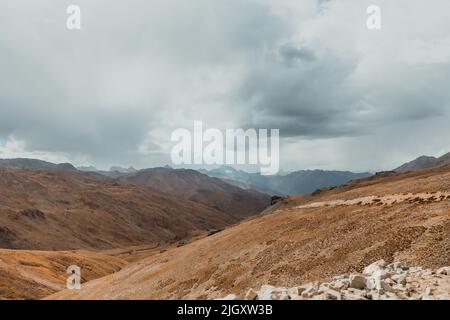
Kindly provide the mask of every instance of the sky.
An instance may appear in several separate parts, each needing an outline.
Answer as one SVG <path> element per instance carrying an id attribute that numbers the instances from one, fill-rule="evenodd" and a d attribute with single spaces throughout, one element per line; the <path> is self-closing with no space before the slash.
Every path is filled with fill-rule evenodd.
<path id="1" fill-rule="evenodd" d="M 448 0 L 338 0 L 101 0 L 1 0 L 0 8 L 0 158 L 27 157 L 106 168 L 117 165 L 141 168 L 170 164 L 171 134 L 177 128 L 192 129 L 194 121 L 201 120 L 208 128 L 264 128 L 280 130 L 280 161 L 282 170 L 314 169 L 364 171 L 388 170 L 424 154 L 438 156 L 450 151 L 450 25 Z M 66 9 L 71 3 L 81 7 L 81 30 L 68 30 Z M 378 5 L 381 10 L 381 30 L 369 30 L 366 25 L 368 5 Z"/>

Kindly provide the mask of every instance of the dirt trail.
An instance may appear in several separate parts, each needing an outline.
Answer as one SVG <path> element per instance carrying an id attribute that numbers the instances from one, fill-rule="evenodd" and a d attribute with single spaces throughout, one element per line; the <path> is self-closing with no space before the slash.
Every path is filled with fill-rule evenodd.
<path id="1" fill-rule="evenodd" d="M 361 197 L 349 200 L 344 200 L 342 199 L 325 201 L 309 203 L 304 205 L 296 206 L 296 209 L 316 208 L 325 207 L 345 206 L 362 205 L 382 205 L 391 206 L 395 204 L 406 202 L 411 203 L 427 203 L 444 201 L 450 199 L 450 192 L 440 192 L 426 193 L 420 193 L 412 194 L 414 193 L 395 194 L 379 196 L 374 195 L 370 196 Z"/>

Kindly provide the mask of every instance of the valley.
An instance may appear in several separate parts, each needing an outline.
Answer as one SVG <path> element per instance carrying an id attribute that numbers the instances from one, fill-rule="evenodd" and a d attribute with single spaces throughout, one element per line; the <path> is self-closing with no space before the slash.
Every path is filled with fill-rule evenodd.
<path id="1" fill-rule="evenodd" d="M 3 276 L 0 285 L 0 299 L 218 299 L 226 297 L 245 299 L 250 289 L 256 292 L 261 288 L 291 288 L 305 283 L 328 282 L 341 274 L 358 274 L 368 265 L 379 260 L 424 268 L 438 269 L 450 265 L 450 165 L 405 172 L 384 172 L 335 187 L 319 189 L 309 194 L 281 198 L 270 206 L 270 196 L 253 190 L 243 189 L 192 170 L 178 170 L 160 168 L 124 173 L 114 179 L 101 174 L 67 170 L 0 168 L 0 231 L 0 272 Z M 66 268 L 70 265 L 79 265 L 82 277 L 82 290 L 65 290 Z M 314 296 L 327 297 L 317 291 Z"/>
<path id="2" fill-rule="evenodd" d="M 414 194 L 422 192 L 450 192 L 450 185 L 443 181 L 450 181 L 450 167 L 442 167 L 415 172 L 394 174 L 358 180 L 348 185 L 324 192 L 315 196 L 292 197 L 286 203 L 280 203 L 265 211 L 263 216 L 254 217 L 213 236 L 207 237 L 181 247 L 151 256 L 125 268 L 113 276 L 108 276 L 89 282 L 79 291 L 65 290 L 48 297 L 52 299 L 217 299 L 231 295 L 242 299 L 250 289 L 257 289 L 264 285 L 287 288 L 311 281 L 328 281 L 340 274 L 361 272 L 367 265 L 382 259 L 389 263 L 400 261 L 405 264 L 430 268 L 438 268 L 450 265 L 450 201 L 414 202 L 402 202 L 390 205 L 366 205 L 357 203 L 344 206 L 303 207 L 321 201 L 351 200 L 356 197 L 387 196 L 391 194 L 410 192 Z M 185 265 L 195 265 L 197 268 L 185 269 Z"/>
<path id="3" fill-rule="evenodd" d="M 445 138 L 450 132 L 450 2 L 446 0 L 423 1 L 295 0 L 86 1 L 31 1 L 1 0 L 0 11 L 0 300 L 33 300 L 33 306 L 60 304 L 60 300 L 145 300 L 145 313 L 116 301 L 100 309 L 102 318 L 106 310 L 126 318 L 135 313 L 168 318 L 238 318 L 249 316 L 285 318 L 282 313 L 303 315 L 307 304 L 316 316 L 322 311 L 348 315 L 356 312 L 317 308 L 313 303 L 225 301 L 230 300 L 450 300 L 450 145 Z M 61 313 L 50 310 L 45 315 L 84 317 L 92 312 L 70 307 Z M 14 315 L 32 310 L 8 301 Z M 373 309 L 385 315 L 390 313 L 385 307 Z"/>

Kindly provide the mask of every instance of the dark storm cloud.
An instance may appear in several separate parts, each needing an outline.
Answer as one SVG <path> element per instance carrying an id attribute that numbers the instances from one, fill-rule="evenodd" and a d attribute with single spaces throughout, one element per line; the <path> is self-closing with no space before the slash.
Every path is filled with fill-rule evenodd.
<path id="1" fill-rule="evenodd" d="M 382 32 L 370 33 L 365 26 L 367 1 L 353 0 L 345 1 L 290 0 L 282 1 L 258 0 L 125 1 L 79 0 L 82 11 L 82 31 L 70 32 L 65 28 L 66 8 L 72 1 L 35 0 L 3 0 L 0 5 L 0 149 L 13 155 L 22 144 L 27 152 L 79 155 L 94 164 L 104 166 L 115 164 L 149 166 L 163 164 L 172 129 L 193 125 L 192 120 L 202 120 L 209 126 L 277 128 L 293 147 L 305 140 L 316 142 L 317 150 L 307 146 L 311 159 L 320 157 L 324 150 L 342 149 L 351 159 L 340 167 L 351 169 L 364 160 L 360 150 L 373 143 L 391 145 L 389 152 L 379 151 L 379 157 L 388 156 L 397 144 L 398 159 L 408 160 L 411 154 L 440 151 L 442 147 L 434 137 L 445 135 L 450 99 L 446 86 L 450 81 L 449 56 L 448 1 L 440 0 L 433 6 L 422 1 L 379 1 L 386 19 Z M 422 124 L 427 131 L 422 136 L 433 143 L 419 142 L 428 149 L 413 146 L 421 135 L 407 135 L 404 129 L 413 126 L 420 128 Z M 318 163 L 305 159 L 294 166 L 307 167 Z M 280 157 L 291 164 L 295 157 L 288 152 Z M 405 5 L 414 8 L 408 16 L 404 12 Z M 342 144 L 344 138 L 350 138 L 347 145 Z M 389 138 L 381 134 L 389 131 Z"/>
<path id="2" fill-rule="evenodd" d="M 327 137 L 354 134 L 358 131 L 358 124 L 352 124 L 352 115 L 354 111 L 353 103 L 358 100 L 358 95 L 346 85 L 347 79 L 355 66 L 350 61 L 324 60 L 313 61 L 314 54 L 310 50 L 306 51 L 308 58 L 302 58 L 299 64 L 284 64 L 284 56 L 281 64 L 276 61 L 269 61 L 254 70 L 248 78 L 244 80 L 236 103 L 250 105 L 253 111 L 246 126 L 251 127 L 281 128 L 281 135 L 288 136 Z M 293 56 L 298 60 L 298 55 Z"/>
<path id="3" fill-rule="evenodd" d="M 356 136 L 370 133 L 387 124 L 412 120 L 424 120 L 431 117 L 444 116 L 449 107 L 449 93 L 441 86 L 450 80 L 449 65 L 428 65 L 419 67 L 409 66 L 398 66 L 395 74 L 375 85 L 359 86 L 353 77 L 357 67 L 357 62 L 328 56 L 311 59 L 300 59 L 300 63 L 296 64 L 291 63 L 285 64 L 284 56 L 281 64 L 276 61 L 269 61 L 256 67 L 244 81 L 234 103 L 251 106 L 246 127 L 279 128 L 282 136 L 313 138 L 327 138 L 345 136 Z M 307 57 L 315 57 L 313 53 Z"/>
<path id="4" fill-rule="evenodd" d="M 282 45 L 279 49 L 279 53 L 285 63 L 289 66 L 294 66 L 296 62 L 306 61 L 306 62 L 315 60 L 315 56 L 313 51 L 308 48 L 303 47 L 290 43 Z"/>
<path id="5" fill-rule="evenodd" d="M 143 1 L 137 0 L 125 2 L 97 1 L 79 1 L 82 11 L 82 31 L 70 32 L 65 28 L 65 9 L 70 2 L 64 1 L 57 4 L 53 1 L 41 0 L 25 5 L 19 0 L 2 2 L 2 17 L 0 39 L 0 60 L 1 74 L 0 101 L 2 116 L 0 120 L 0 142 L 11 136 L 25 142 L 29 150 L 87 155 L 95 162 L 137 162 L 139 145 L 144 142 L 158 152 L 157 145 L 147 139 L 148 132 L 160 126 L 164 112 L 173 115 L 197 107 L 190 101 L 182 101 L 185 110 L 176 110 L 170 113 L 172 97 L 190 91 L 186 80 L 196 76 L 197 69 L 213 67 L 218 64 L 230 64 L 257 54 L 274 41 L 286 30 L 282 21 L 271 15 L 268 8 L 257 3 L 234 1 L 194 1 L 187 3 L 176 1 Z"/>

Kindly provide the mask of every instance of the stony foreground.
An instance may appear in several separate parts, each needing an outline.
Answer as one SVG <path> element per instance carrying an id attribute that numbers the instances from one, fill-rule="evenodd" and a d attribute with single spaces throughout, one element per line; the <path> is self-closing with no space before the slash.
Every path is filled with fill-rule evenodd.
<path id="1" fill-rule="evenodd" d="M 450 300 L 450 267 L 444 267 L 437 270 L 425 269 L 418 267 L 407 267 L 398 262 L 387 265 L 383 259 L 372 264 L 365 268 L 362 274 L 342 275 L 335 277 L 332 282 L 323 283 L 315 282 L 291 288 L 278 288 L 267 285 L 262 286 L 259 291 L 249 290 L 245 298 L 251 300 Z"/>

